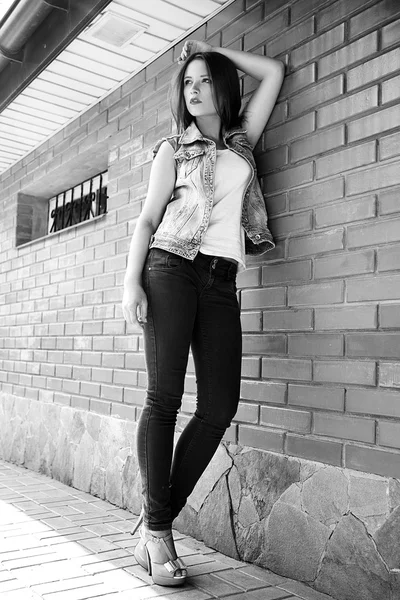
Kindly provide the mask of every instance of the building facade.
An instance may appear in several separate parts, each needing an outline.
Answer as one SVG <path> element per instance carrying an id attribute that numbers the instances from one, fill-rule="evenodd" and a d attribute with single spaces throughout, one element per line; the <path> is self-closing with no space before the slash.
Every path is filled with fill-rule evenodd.
<path id="1" fill-rule="evenodd" d="M 274 112 L 255 153 L 276 246 L 272 252 L 248 260 L 248 267 L 238 278 L 244 342 L 241 405 L 226 438 L 175 525 L 231 556 L 244 559 L 303 582 L 340 600 L 399 600 L 400 594 L 400 112 L 400 5 L 392 0 L 236 0 L 190 36 L 210 43 L 280 57 L 287 65 L 287 74 Z M 130 238 L 145 197 L 154 143 L 174 131 L 167 98 L 170 84 L 182 44 L 168 51 L 0 176 L 0 456 L 139 513 L 140 487 L 135 449 L 135 430 L 145 393 L 146 377 L 141 333 L 125 324 L 120 304 Z M 107 210 L 59 231 L 49 232 L 49 200 L 103 173 L 107 173 Z M 195 375 L 190 361 L 179 424 L 182 428 L 195 406 Z M 245 100 L 255 86 L 248 76 L 240 78 Z"/>

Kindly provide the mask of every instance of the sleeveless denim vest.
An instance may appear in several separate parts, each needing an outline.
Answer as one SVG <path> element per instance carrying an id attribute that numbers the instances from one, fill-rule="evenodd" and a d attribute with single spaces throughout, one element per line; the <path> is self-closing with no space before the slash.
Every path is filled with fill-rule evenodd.
<path id="1" fill-rule="evenodd" d="M 174 149 L 177 177 L 172 197 L 167 206 L 161 222 L 151 239 L 149 247 L 157 247 L 193 260 L 199 251 L 205 233 L 207 229 L 213 205 L 214 189 L 214 174 L 216 159 L 216 147 L 214 142 L 204 137 L 193 121 L 183 134 L 170 136 L 161 139 L 154 148 L 152 156 L 156 155 L 163 141 L 168 141 Z M 268 218 L 264 200 L 257 178 L 256 167 L 252 150 L 244 129 L 236 128 L 225 133 L 223 139 L 226 147 L 245 159 L 251 167 L 251 177 L 244 193 L 241 223 L 245 232 L 245 246 L 246 254 L 259 255 L 275 247 L 272 235 L 268 228 Z"/>

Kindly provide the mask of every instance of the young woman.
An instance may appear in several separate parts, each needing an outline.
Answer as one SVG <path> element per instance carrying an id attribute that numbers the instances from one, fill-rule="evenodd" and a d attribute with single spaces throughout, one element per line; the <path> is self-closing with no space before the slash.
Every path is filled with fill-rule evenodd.
<path id="1" fill-rule="evenodd" d="M 179 134 L 163 139 L 156 145 L 146 200 L 132 239 L 124 285 L 123 312 L 127 323 L 140 325 L 143 329 L 148 382 L 147 396 L 138 425 L 137 448 L 142 483 L 143 507 L 141 516 L 132 533 L 142 524 L 135 557 L 159 585 L 175 586 L 185 582 L 186 567 L 177 557 L 171 532 L 171 526 L 215 452 L 237 409 L 240 390 L 241 352 L 240 310 L 237 302 L 235 281 L 237 269 L 245 268 L 245 253 L 260 254 L 275 246 L 268 228 L 264 199 L 257 180 L 252 150 L 259 139 L 271 114 L 283 80 L 284 67 L 281 62 L 259 55 L 209 46 L 204 42 L 192 40 L 185 42 L 180 59 L 182 66 L 176 81 L 173 111 Z M 181 434 L 174 451 L 173 443 L 177 414 L 180 408 L 190 347 L 194 358 L 197 383 L 196 412 Z M 242 113 L 237 68 L 260 82 Z"/>

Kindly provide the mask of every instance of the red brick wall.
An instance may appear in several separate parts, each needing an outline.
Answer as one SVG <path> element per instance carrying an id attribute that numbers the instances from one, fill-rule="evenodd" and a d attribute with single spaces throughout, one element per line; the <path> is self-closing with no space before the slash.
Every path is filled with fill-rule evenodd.
<path id="1" fill-rule="evenodd" d="M 249 267 L 238 279 L 244 338 L 242 404 L 226 439 L 254 447 L 400 478 L 400 133 L 400 5 L 392 0 L 292 0 L 236 0 L 197 32 L 193 37 L 281 58 L 289 65 L 277 106 L 257 151 L 257 163 L 278 248 L 260 258 L 249 260 Z M 168 52 L 5 173 L 0 180 L 0 386 L 1 392 L 137 420 L 146 382 L 141 336 L 126 329 L 120 306 L 129 241 L 146 192 L 152 147 L 157 139 L 173 130 L 166 96 L 180 47 Z M 15 249 L 17 194 L 70 169 L 70 162 L 107 147 L 109 168 L 109 211 L 106 217 Z M 180 424 L 194 407 L 195 380 L 191 361 Z M 254 87 L 253 80 L 243 77 L 243 91 L 246 96 Z"/>

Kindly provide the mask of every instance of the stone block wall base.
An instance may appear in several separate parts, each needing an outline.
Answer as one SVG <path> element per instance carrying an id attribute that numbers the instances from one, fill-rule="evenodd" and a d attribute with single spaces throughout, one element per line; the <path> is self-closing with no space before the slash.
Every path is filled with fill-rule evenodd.
<path id="1" fill-rule="evenodd" d="M 287 577 L 301 581 L 313 588 L 341 600 L 400 600 L 400 481 L 240 446 L 222 444 L 174 525 L 178 530 L 201 539 L 208 545 L 230 556 L 254 563 Z M 138 514 L 141 506 L 139 474 L 135 451 L 136 424 L 116 418 L 0 393 L 0 457 L 44 474 Z"/>
<path id="2" fill-rule="evenodd" d="M 392 569 L 390 573 L 391 581 L 391 600 L 399 600 L 400 598 L 400 569 Z"/>

